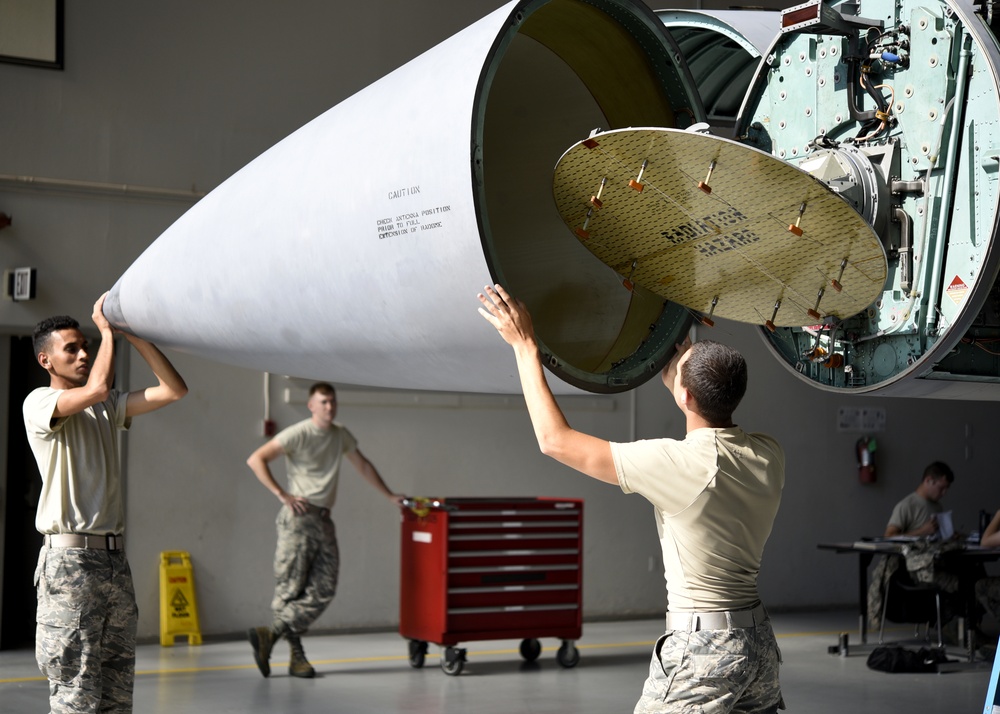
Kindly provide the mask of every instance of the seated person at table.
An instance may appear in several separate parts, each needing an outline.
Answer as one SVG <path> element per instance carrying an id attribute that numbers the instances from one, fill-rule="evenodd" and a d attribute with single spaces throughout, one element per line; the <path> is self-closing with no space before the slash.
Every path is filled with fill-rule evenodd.
<path id="1" fill-rule="evenodd" d="M 942 618 L 947 638 L 952 639 L 955 635 L 948 626 L 954 615 L 961 611 L 961 602 L 957 594 L 959 582 L 957 574 L 935 565 L 940 550 L 952 547 L 955 543 L 927 543 L 922 541 L 912 544 L 906 556 L 887 556 L 878 563 L 873 572 L 868 594 L 868 619 L 871 627 L 879 627 L 886 583 L 897 569 L 904 568 L 909 571 L 910 580 L 920 583 L 933 584 L 942 593 Z M 919 537 L 932 536 L 938 533 L 937 515 L 944 511 L 940 502 L 954 480 L 954 474 L 948 465 L 942 462 L 933 462 L 926 467 L 916 490 L 905 497 L 894 508 L 884 533 L 885 537 L 904 536 Z"/>
<path id="2" fill-rule="evenodd" d="M 930 536 L 938 532 L 937 515 L 944 510 L 940 502 L 955 479 L 952 470 L 944 462 L 933 462 L 925 468 L 921 481 L 916 490 L 897 503 L 893 510 L 884 534 L 886 537 L 899 536 Z"/>

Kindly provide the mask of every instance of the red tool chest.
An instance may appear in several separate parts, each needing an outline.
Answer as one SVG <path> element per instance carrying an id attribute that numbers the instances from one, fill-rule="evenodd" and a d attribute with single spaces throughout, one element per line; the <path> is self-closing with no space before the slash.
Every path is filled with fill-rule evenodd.
<path id="1" fill-rule="evenodd" d="M 541 498 L 451 498 L 447 499 L 406 499 L 402 508 L 400 634 L 408 640 L 411 667 L 423 667 L 428 642 L 445 647 L 441 660 L 442 669 L 449 675 L 459 675 L 465 664 L 465 650 L 454 646 L 465 641 L 522 638 L 520 653 L 531 662 L 542 652 L 537 637 L 552 637 L 564 640 L 555 657 L 562 667 L 575 667 L 580 657 L 574 642 L 581 636 L 583 502 L 579 499 Z"/>

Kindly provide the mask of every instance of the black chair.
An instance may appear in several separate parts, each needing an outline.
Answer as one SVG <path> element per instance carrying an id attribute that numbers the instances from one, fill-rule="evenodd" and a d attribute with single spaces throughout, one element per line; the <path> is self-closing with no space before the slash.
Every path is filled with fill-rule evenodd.
<path id="1" fill-rule="evenodd" d="M 932 623 L 936 624 L 937 634 L 937 647 L 943 647 L 941 608 L 941 592 L 935 585 L 915 583 L 909 575 L 905 567 L 899 567 L 887 580 L 883 596 L 883 605 L 879 637 L 879 644 L 883 643 L 884 626 L 887 619 L 897 623 L 927 624 L 926 636 L 929 635 L 929 628 Z"/>

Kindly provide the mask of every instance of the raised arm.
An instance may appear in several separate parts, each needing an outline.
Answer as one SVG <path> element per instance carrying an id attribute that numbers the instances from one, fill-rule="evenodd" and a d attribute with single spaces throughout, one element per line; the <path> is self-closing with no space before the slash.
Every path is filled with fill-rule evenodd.
<path id="1" fill-rule="evenodd" d="M 62 390 L 52 416 L 56 418 L 70 416 L 107 399 L 114 377 L 114 335 L 112 327 L 104 316 L 102 310 L 107 293 L 105 293 L 95 302 L 92 318 L 101 335 L 101 342 L 91 366 L 87 381 L 83 386 Z M 85 344 L 67 345 L 67 348 L 85 348 Z"/>
<path id="2" fill-rule="evenodd" d="M 986 547 L 1000 547 L 1000 510 L 998 510 L 989 524 L 981 536 L 980 545 Z"/>
<path id="3" fill-rule="evenodd" d="M 932 516 L 920 526 L 904 533 L 900 527 L 890 523 L 885 530 L 884 537 L 905 536 L 917 537 L 933 535 L 938 531 L 936 516 Z"/>
<path id="4" fill-rule="evenodd" d="M 530 315 L 524 304 L 509 295 L 502 286 L 485 287 L 478 297 L 482 305 L 478 310 L 498 331 L 502 337 L 514 350 L 522 388 L 538 444 L 541 452 L 582 473 L 602 481 L 617 485 L 618 481 L 609 442 L 575 430 L 570 427 L 546 382 Z"/>
<path id="5" fill-rule="evenodd" d="M 247 460 L 247 464 L 260 482 L 267 489 L 280 501 L 297 515 L 305 514 L 309 506 L 307 499 L 289 494 L 280 486 L 274 478 L 269 467 L 269 463 L 284 454 L 284 449 L 276 437 L 267 442 L 253 452 Z"/>
<path id="6" fill-rule="evenodd" d="M 158 381 L 158 385 L 129 393 L 126 405 L 126 415 L 133 416 L 144 414 L 160 408 L 178 400 L 187 394 L 188 389 L 183 379 L 165 356 L 151 343 L 136 336 L 128 334 L 127 339 L 147 363 Z"/>
<path id="7" fill-rule="evenodd" d="M 392 501 L 397 505 L 400 505 L 404 497 L 393 493 L 386 485 L 374 466 L 359 450 L 355 449 L 346 453 L 347 457 L 355 468 L 363 478 L 385 497 Z"/>
<path id="8" fill-rule="evenodd" d="M 662 377 L 663 382 L 675 400 L 681 399 L 679 393 L 681 389 L 679 381 L 677 378 L 680 363 L 683 356 L 692 346 L 689 334 L 681 344 L 677 345 L 675 353 L 668 363 L 667 367 Z"/>

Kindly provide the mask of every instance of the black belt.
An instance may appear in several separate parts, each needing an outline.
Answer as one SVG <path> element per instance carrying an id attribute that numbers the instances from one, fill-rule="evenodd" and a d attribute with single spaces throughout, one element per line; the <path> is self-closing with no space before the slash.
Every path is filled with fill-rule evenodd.
<path id="1" fill-rule="evenodd" d="M 323 519 L 328 519 L 331 512 L 329 508 L 317 506 L 311 503 L 306 502 L 307 507 L 309 511 L 317 513 Z"/>

